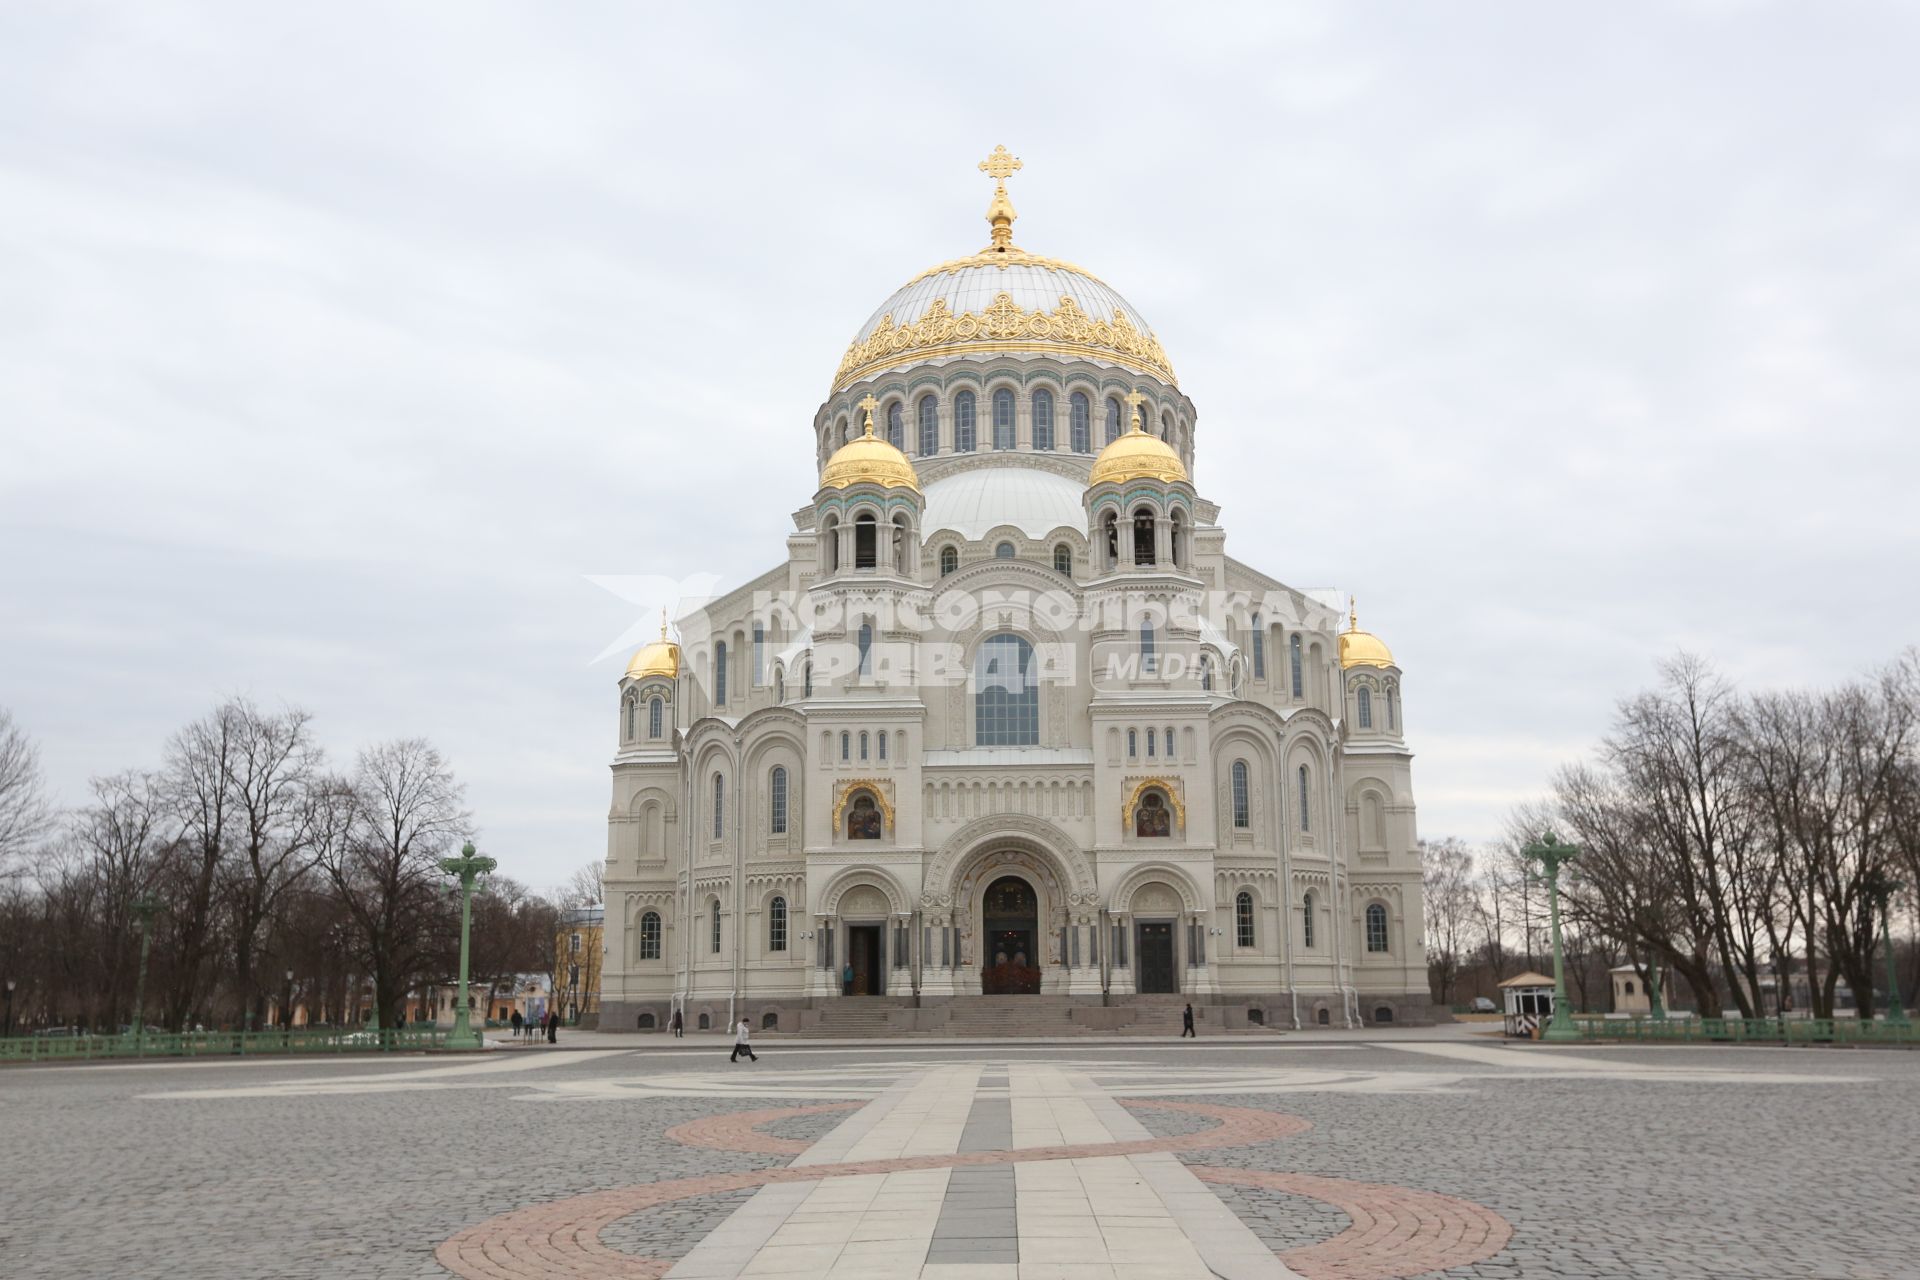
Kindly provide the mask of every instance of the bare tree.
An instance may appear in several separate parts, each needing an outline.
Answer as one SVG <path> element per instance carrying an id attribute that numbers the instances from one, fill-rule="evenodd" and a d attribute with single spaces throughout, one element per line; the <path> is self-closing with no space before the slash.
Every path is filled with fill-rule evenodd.
<path id="1" fill-rule="evenodd" d="M 438 976 L 447 963 L 455 916 L 437 860 L 451 852 L 470 824 L 461 786 L 438 751 L 422 739 L 404 739 L 362 750 L 351 780 L 324 788 L 314 827 L 320 863 L 352 925 L 355 955 L 376 985 L 375 1017 L 381 1027 L 393 1026 L 406 994 L 425 976 Z"/>
<path id="2" fill-rule="evenodd" d="M 0 708 L 0 882 L 20 873 L 20 864 L 50 829 L 50 812 L 35 746 L 5 708 Z"/>
<path id="3" fill-rule="evenodd" d="M 285 898 L 303 883 L 315 860 L 313 786 L 321 755 L 312 741 L 309 714 L 296 709 L 266 714 L 244 699 L 234 699 L 224 710 L 231 712 L 233 745 L 228 782 L 234 853 L 227 878 L 234 986 L 260 1024 L 264 1024 L 270 979 L 261 978 L 262 942 Z"/>
<path id="4" fill-rule="evenodd" d="M 565 905 L 572 907 L 598 906 L 604 904 L 604 878 L 605 864 L 603 860 L 596 859 L 581 866 L 575 870 L 560 893 Z"/>
<path id="5" fill-rule="evenodd" d="M 232 789 L 230 785 L 241 731 L 239 710 L 230 702 L 178 732 L 168 743 L 162 783 L 179 828 L 183 855 L 183 892 L 172 915 L 177 975 L 168 1006 L 168 1021 L 175 1026 L 185 1022 L 210 982 L 206 967 L 216 944 L 216 891 L 223 862 L 229 853 Z"/>
<path id="6" fill-rule="evenodd" d="M 1468 930 L 1477 914 L 1478 897 L 1473 877 L 1474 855 L 1464 841 L 1452 837 L 1420 842 L 1427 937 L 1426 947 L 1433 998 L 1440 1005 L 1453 1004 L 1455 983 L 1465 957 Z"/>

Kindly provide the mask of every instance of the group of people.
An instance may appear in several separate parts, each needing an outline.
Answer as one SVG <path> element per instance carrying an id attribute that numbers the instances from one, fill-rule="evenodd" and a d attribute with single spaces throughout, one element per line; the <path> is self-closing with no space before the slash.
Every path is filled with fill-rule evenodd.
<path id="1" fill-rule="evenodd" d="M 510 1022 L 515 1039 L 538 1039 L 543 1032 L 548 1043 L 557 1045 L 557 1034 L 561 1020 L 557 1010 L 550 1010 L 542 1017 L 524 1016 L 516 1009 L 512 1012 Z"/>

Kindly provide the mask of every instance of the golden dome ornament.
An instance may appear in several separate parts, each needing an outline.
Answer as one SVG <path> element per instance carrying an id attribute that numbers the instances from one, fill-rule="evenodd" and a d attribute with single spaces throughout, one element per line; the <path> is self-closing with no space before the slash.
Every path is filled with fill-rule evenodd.
<path id="1" fill-rule="evenodd" d="M 667 612 L 663 607 L 659 639 L 640 648 L 632 657 L 623 679 L 643 679 L 656 676 L 672 679 L 678 676 L 680 665 L 680 647 L 667 638 Z"/>
<path id="2" fill-rule="evenodd" d="M 1122 483 L 1138 479 L 1152 479 L 1164 483 L 1186 483 L 1190 478 L 1177 453 L 1170 445 L 1144 431 L 1139 409 L 1146 396 L 1135 390 L 1127 395 L 1126 400 L 1132 408 L 1131 430 L 1105 446 L 1093 464 L 1088 483 L 1089 487 L 1107 483 Z"/>
<path id="3" fill-rule="evenodd" d="M 878 403 L 870 393 L 858 403 L 865 413 L 865 434 L 844 445 L 833 454 L 822 471 L 820 488 L 825 489 L 842 489 L 866 482 L 884 488 L 901 488 L 920 493 L 917 474 L 904 453 L 887 441 L 874 436 L 873 412 Z"/>
<path id="4" fill-rule="evenodd" d="M 1349 630 L 1338 636 L 1340 662 L 1343 670 L 1361 666 L 1374 667 L 1394 667 L 1396 663 L 1388 647 L 1378 637 L 1357 627 L 1357 600 L 1350 596 Z"/>

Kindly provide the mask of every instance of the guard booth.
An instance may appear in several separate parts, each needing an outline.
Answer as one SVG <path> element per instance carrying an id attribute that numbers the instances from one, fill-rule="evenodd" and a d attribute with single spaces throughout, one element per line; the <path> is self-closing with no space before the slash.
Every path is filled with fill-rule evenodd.
<path id="1" fill-rule="evenodd" d="M 1535 972 L 1526 972 L 1499 983 L 1504 999 L 1504 1031 L 1508 1037 L 1537 1038 L 1539 1032 L 1552 1018 L 1554 1002 L 1554 980 Z"/>

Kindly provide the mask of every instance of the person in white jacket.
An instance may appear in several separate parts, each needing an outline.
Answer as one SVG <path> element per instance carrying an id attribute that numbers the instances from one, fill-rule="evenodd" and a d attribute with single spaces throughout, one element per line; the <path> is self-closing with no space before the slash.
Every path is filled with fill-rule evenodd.
<path id="1" fill-rule="evenodd" d="M 750 1044 L 750 1028 L 748 1020 L 743 1017 L 738 1024 L 730 1062 L 736 1062 L 743 1053 L 752 1061 L 758 1062 Z"/>

